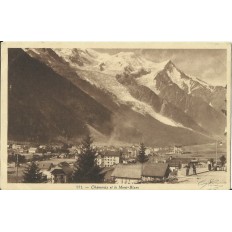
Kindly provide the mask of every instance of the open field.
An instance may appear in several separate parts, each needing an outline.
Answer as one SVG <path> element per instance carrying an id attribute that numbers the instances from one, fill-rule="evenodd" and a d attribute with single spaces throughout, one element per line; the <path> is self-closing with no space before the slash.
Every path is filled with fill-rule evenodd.
<path id="1" fill-rule="evenodd" d="M 184 152 L 191 152 L 191 154 L 185 154 L 183 155 L 187 157 L 204 158 L 208 159 L 210 158 L 214 158 L 215 160 L 216 154 L 216 143 L 211 143 L 207 144 L 195 145 L 188 146 L 184 146 L 183 149 Z M 222 146 L 218 145 L 217 148 L 217 150 L 218 158 L 223 155 L 226 155 L 226 143 L 224 142 L 223 141 Z"/>
<path id="2" fill-rule="evenodd" d="M 71 163 L 73 163 L 77 160 L 75 159 L 61 158 L 52 158 L 52 159 L 41 161 L 38 162 L 41 164 L 52 163 L 53 165 L 57 165 L 62 162 L 66 162 L 70 164 Z"/>

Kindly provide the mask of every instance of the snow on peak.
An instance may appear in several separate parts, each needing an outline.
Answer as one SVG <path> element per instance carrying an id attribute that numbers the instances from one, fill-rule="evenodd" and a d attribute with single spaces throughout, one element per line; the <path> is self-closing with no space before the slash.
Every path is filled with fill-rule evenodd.
<path id="1" fill-rule="evenodd" d="M 169 59 L 162 62 L 162 63 L 166 65 L 163 67 L 167 67 L 171 65 L 174 66 L 173 62 Z"/>
<path id="2" fill-rule="evenodd" d="M 170 59 L 159 63 L 155 63 L 149 60 L 148 60 L 136 53 L 131 51 L 122 51 L 115 54 L 104 53 L 93 49 L 63 48 L 52 49 L 57 55 L 61 57 L 72 66 L 83 70 L 83 69 L 96 71 L 100 71 L 106 74 L 114 75 L 123 73 L 126 67 L 131 67 L 135 72 L 142 69 L 149 70 L 153 75 L 164 69 L 167 65 L 172 63 Z"/>
<path id="3" fill-rule="evenodd" d="M 156 85 L 156 78 L 157 74 L 161 71 L 163 71 L 167 74 L 170 79 L 172 83 L 176 84 L 180 89 L 184 90 L 187 94 L 191 94 L 192 92 L 193 91 L 199 88 L 205 88 L 211 91 L 213 90 L 212 86 L 209 85 L 205 82 L 199 79 L 186 74 L 179 70 L 171 60 L 167 60 L 160 63 L 153 63 L 153 65 L 151 68 L 151 73 L 148 74 L 141 77 L 137 80 L 138 83 L 147 87 L 157 94 L 161 93 L 160 92 Z"/>
<path id="4" fill-rule="evenodd" d="M 135 57 L 135 53 L 133 52 L 119 52 L 117 53 L 113 56 L 122 57 Z"/>
<path id="5" fill-rule="evenodd" d="M 122 52 L 112 55 L 107 53 L 103 53 L 90 49 L 71 49 L 67 48 L 63 49 L 56 48 L 58 49 L 52 49 L 57 55 L 65 60 L 78 73 L 80 77 L 99 88 L 107 92 L 113 96 L 118 104 L 125 104 L 135 111 L 141 114 L 150 116 L 164 124 L 175 127 L 183 127 L 183 125 L 176 122 L 171 119 L 166 117 L 159 113 L 154 110 L 150 104 L 146 103 L 135 98 L 131 95 L 126 86 L 117 81 L 116 74 L 123 72 L 125 67 L 132 66 L 133 70 L 135 71 L 142 67 L 143 69 L 151 68 L 151 73 L 144 75 L 146 79 L 141 78 L 141 79 L 149 82 L 154 80 L 156 74 L 162 70 L 168 62 L 154 63 L 132 52 Z M 53 62 L 51 54 L 48 54 L 46 57 L 47 61 Z M 37 50 L 33 52 L 38 52 Z"/>
<path id="6" fill-rule="evenodd" d="M 54 52 L 61 57 L 66 61 L 70 63 L 75 63 L 75 62 L 80 65 L 80 63 L 92 63 L 94 59 L 95 57 L 96 59 L 96 53 L 91 49 L 87 49 L 69 48 L 57 48 L 53 49 Z"/>
<path id="7" fill-rule="evenodd" d="M 113 55 L 111 55 L 103 53 L 99 53 L 98 59 L 103 65 L 104 63 L 105 71 L 105 72 L 110 71 L 114 71 L 118 73 L 121 73 L 124 69 L 126 67 L 131 66 L 134 70 L 144 67 L 144 59 L 137 55 L 133 52 L 120 52 Z"/>
<path id="8" fill-rule="evenodd" d="M 200 88 L 205 88 L 209 90 L 209 91 L 213 91 L 213 88 L 205 82 L 197 78 L 187 75 L 180 71 L 170 59 L 157 63 L 146 59 L 142 56 L 132 51 L 122 51 L 115 54 L 104 53 L 93 49 L 87 48 L 82 49 L 78 48 L 55 48 L 51 50 L 53 50 L 58 56 L 62 58 L 72 66 L 78 69 L 84 70 L 88 70 L 100 72 L 114 76 L 120 74 L 124 72 L 125 68 L 129 67 L 135 73 L 142 69 L 148 71 L 146 75 L 139 76 L 136 81 L 140 84 L 146 86 L 152 90 L 157 94 L 159 94 L 159 90 L 156 86 L 156 82 L 155 78 L 159 72 L 164 70 L 172 82 L 176 84 L 180 88 L 189 94 L 196 90 Z M 41 49 L 35 49 L 31 48 L 30 51 L 36 55 L 40 55 Z"/>
<path id="9" fill-rule="evenodd" d="M 206 82 L 200 79 L 190 75 L 188 75 L 190 78 L 201 86 L 203 86 L 211 91 L 215 88 L 214 87 L 210 85 Z"/>
<path id="10" fill-rule="evenodd" d="M 168 65 L 173 64 L 171 60 L 165 60 L 165 61 L 158 63 L 153 63 L 153 65 L 149 67 L 151 71 L 149 74 L 141 76 L 141 77 L 135 80 L 141 85 L 143 85 L 147 87 L 153 91 L 154 93 L 158 95 L 160 92 L 156 86 L 156 80 L 155 78 L 159 72 L 163 71 Z"/>
<path id="11" fill-rule="evenodd" d="M 172 82 L 176 84 L 179 88 L 183 90 L 189 94 L 191 94 L 193 90 L 195 90 L 199 88 L 205 88 L 211 91 L 212 91 L 212 87 L 210 85 L 203 81 L 198 78 L 193 77 L 182 72 L 171 62 L 173 61 L 169 61 L 169 62 L 165 67 L 167 75 L 168 75 Z"/>

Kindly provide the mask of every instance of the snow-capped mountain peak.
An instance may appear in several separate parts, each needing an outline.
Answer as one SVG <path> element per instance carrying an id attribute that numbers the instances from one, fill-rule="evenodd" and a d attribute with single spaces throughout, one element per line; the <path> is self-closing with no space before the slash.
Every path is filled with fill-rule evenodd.
<path id="1" fill-rule="evenodd" d="M 221 111 L 223 101 L 225 105 L 226 90 L 222 87 L 215 87 L 215 95 L 210 95 L 211 91 L 207 91 L 207 83 L 185 74 L 170 60 L 156 63 L 146 59 L 141 53 L 124 51 L 114 54 L 95 49 L 76 49 L 30 48 L 28 49 L 9 49 L 9 86 L 13 86 L 9 98 L 9 119 L 10 123 L 9 132 L 10 138 L 18 141 L 19 137 L 17 131 L 24 131 L 22 139 L 28 139 L 28 135 L 35 140 L 39 138 L 49 141 L 57 140 L 78 139 L 89 132 L 89 126 L 97 137 L 102 137 L 106 143 L 108 138 L 130 143 L 137 143 L 143 140 L 149 144 L 166 146 L 176 144 L 194 144 L 206 142 L 210 140 L 209 136 L 219 135 L 223 133 L 226 123 L 226 117 Z M 31 125 L 40 125 L 35 127 Z"/>
<path id="2" fill-rule="evenodd" d="M 188 75 L 183 72 L 169 59 L 158 63 L 145 59 L 143 56 L 131 51 L 122 51 L 114 54 L 104 53 L 97 50 L 86 48 L 87 49 L 71 48 L 55 48 L 51 50 L 62 59 L 69 64 L 77 69 L 84 70 L 89 70 L 102 73 L 107 74 L 114 76 L 124 73 L 129 66 L 130 73 L 133 74 L 141 73 L 141 70 L 145 70 L 140 77 L 138 81 L 141 85 L 145 85 L 156 93 L 159 93 L 159 89 L 156 85 L 156 76 L 162 72 L 166 74 L 169 79 L 169 84 L 175 84 L 181 89 L 190 94 L 194 92 L 198 91 L 198 89 L 205 89 L 211 92 L 214 90 L 214 87 L 201 80 L 198 78 Z M 42 54 L 46 55 L 49 63 L 55 62 L 53 56 L 47 56 L 47 51 L 43 51 L 43 49 L 26 49 L 30 55 L 35 56 L 41 56 Z"/>

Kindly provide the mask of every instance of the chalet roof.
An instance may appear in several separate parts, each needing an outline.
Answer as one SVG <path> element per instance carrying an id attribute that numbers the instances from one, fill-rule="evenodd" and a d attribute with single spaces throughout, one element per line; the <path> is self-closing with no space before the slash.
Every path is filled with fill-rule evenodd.
<path id="1" fill-rule="evenodd" d="M 100 154 L 103 156 L 117 156 L 117 157 L 121 155 L 120 152 L 121 151 L 112 151 L 108 150 L 110 151 L 104 151 Z"/>
<path id="2" fill-rule="evenodd" d="M 68 162 L 64 161 L 62 162 L 61 162 L 57 165 L 61 167 L 67 166 L 70 166 Z"/>
<path id="3" fill-rule="evenodd" d="M 105 180 L 109 180 L 113 177 L 111 176 L 113 171 L 115 170 L 113 169 L 112 169 L 108 171 L 104 174 L 104 178 Z"/>
<path id="4" fill-rule="evenodd" d="M 112 167 L 107 167 L 103 168 L 100 172 L 101 175 L 103 175 L 105 180 L 110 180 L 111 179 L 111 175 L 113 172 L 115 168 L 115 166 L 110 166 Z"/>
<path id="5" fill-rule="evenodd" d="M 60 174 L 71 175 L 73 171 L 73 170 L 70 166 L 66 166 L 60 167 L 61 166 L 57 166 L 51 169 L 51 173 L 54 175 L 55 174 Z"/>
<path id="6" fill-rule="evenodd" d="M 141 178 L 142 170 L 142 166 L 141 164 L 125 165 L 120 164 L 116 166 L 112 174 L 110 175 L 113 177 L 122 178 L 135 179 L 139 179 Z"/>
<path id="7" fill-rule="evenodd" d="M 169 167 L 169 164 L 165 163 L 147 163 L 143 164 L 137 163 L 138 164 L 123 165 L 121 164 L 117 165 L 111 175 L 112 177 L 121 178 L 135 179 L 139 179 L 143 176 L 156 177 L 164 177 Z"/>
<path id="8" fill-rule="evenodd" d="M 184 164 L 188 163 L 193 162 L 193 160 L 195 159 L 191 158 L 179 157 L 181 158 L 177 158 L 167 159 L 166 161 L 170 166 L 174 166 L 176 167 L 180 164 Z"/>
<path id="9" fill-rule="evenodd" d="M 60 174 L 65 174 L 62 168 L 60 167 L 56 167 L 51 170 L 51 174 L 55 175 Z"/>
<path id="10" fill-rule="evenodd" d="M 105 174 L 107 172 L 115 169 L 115 166 L 109 166 L 111 167 L 106 167 L 102 168 L 102 171 L 101 169 L 100 174 Z"/>
<path id="11" fill-rule="evenodd" d="M 164 177 L 166 173 L 168 168 L 169 168 L 169 165 L 166 163 L 156 163 L 152 164 L 148 163 L 149 164 L 144 164 L 142 170 L 142 176 L 151 177 Z"/>
<path id="12" fill-rule="evenodd" d="M 71 175 L 73 171 L 73 168 L 69 166 L 63 166 L 62 168 L 65 174 L 67 175 Z"/>

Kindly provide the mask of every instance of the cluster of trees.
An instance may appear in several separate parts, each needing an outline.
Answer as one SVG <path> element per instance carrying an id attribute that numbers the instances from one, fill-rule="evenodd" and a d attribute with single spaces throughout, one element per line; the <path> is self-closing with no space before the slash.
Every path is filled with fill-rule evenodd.
<path id="1" fill-rule="evenodd" d="M 82 145 L 81 152 L 77 161 L 74 166 L 74 170 L 72 178 L 73 183 L 97 183 L 101 182 L 100 167 L 96 164 L 95 157 L 96 151 L 92 146 L 93 141 L 91 137 L 89 135 L 82 141 Z"/>
<path id="2" fill-rule="evenodd" d="M 14 162 L 18 164 L 22 164 L 27 162 L 28 161 L 33 161 L 31 162 L 40 161 L 47 160 L 51 158 L 53 156 L 51 155 L 36 155 L 36 154 L 32 156 L 34 157 L 30 158 L 32 159 L 26 160 L 26 157 L 24 155 L 18 154 L 11 154 L 13 155 L 9 155 L 8 158 L 8 162 L 10 163 Z"/>
<path id="3" fill-rule="evenodd" d="M 95 158 L 96 150 L 92 148 L 93 139 L 89 135 L 87 136 L 82 141 L 81 152 L 78 159 L 74 165 L 74 168 L 73 173 L 71 177 L 71 182 L 74 183 L 100 183 L 102 180 L 102 176 L 100 173 L 101 169 L 100 168 L 96 163 Z M 35 161 L 37 160 L 33 160 L 26 168 L 24 171 L 23 182 L 26 183 L 40 183 L 44 182 L 44 177 L 43 179 L 42 173 Z M 141 163 L 143 163 L 147 162 L 148 158 L 145 154 L 146 147 L 145 147 L 144 143 L 141 143 L 140 146 L 139 153 L 137 157 L 137 161 Z M 63 149 L 67 149 L 67 146 L 64 146 Z"/>
<path id="4" fill-rule="evenodd" d="M 33 162 L 27 166 L 24 171 L 23 180 L 24 183 L 42 183 L 44 181 L 43 178 L 42 173 L 38 166 L 35 162 Z"/>
<path id="5" fill-rule="evenodd" d="M 141 142 L 140 146 L 139 153 L 137 157 L 137 161 L 141 163 L 144 163 L 148 161 L 148 158 L 145 154 L 146 148 L 143 142 L 142 144 Z"/>
<path id="6" fill-rule="evenodd" d="M 83 139 L 81 148 L 81 152 L 78 159 L 74 165 L 74 168 L 73 173 L 71 178 L 71 182 L 76 183 L 97 183 L 101 182 L 102 178 L 100 174 L 101 169 L 97 165 L 95 161 L 95 157 L 96 151 L 92 146 L 93 141 L 91 137 L 88 135 L 87 137 Z M 41 171 L 36 163 L 33 160 L 26 168 L 24 172 L 23 181 L 25 183 L 40 183 L 44 181 Z"/>
<path id="7" fill-rule="evenodd" d="M 73 145 L 69 144 L 63 143 L 62 147 L 56 147 L 50 146 L 46 146 L 46 148 L 42 148 L 38 147 L 37 149 L 38 153 L 40 153 L 44 154 L 49 152 L 54 153 L 67 153 L 69 152 L 68 148 L 69 148 Z"/>

